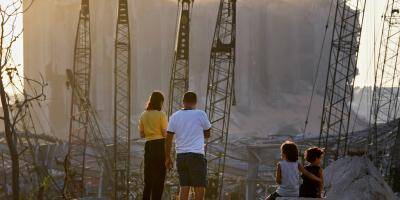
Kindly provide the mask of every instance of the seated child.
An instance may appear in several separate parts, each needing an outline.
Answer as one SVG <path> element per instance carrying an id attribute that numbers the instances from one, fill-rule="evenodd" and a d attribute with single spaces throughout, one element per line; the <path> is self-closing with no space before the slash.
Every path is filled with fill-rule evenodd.
<path id="1" fill-rule="evenodd" d="M 319 182 L 311 179 L 303 175 L 302 177 L 303 181 L 302 185 L 300 187 L 300 197 L 319 198 L 321 198 L 321 194 L 323 187 L 323 170 L 320 165 L 322 156 L 323 156 L 324 152 L 321 148 L 316 147 L 312 147 L 312 148 L 307 149 L 304 154 L 305 159 L 310 163 L 309 165 L 305 166 L 305 169 L 316 176 L 322 180 L 322 182 Z"/>
<path id="2" fill-rule="evenodd" d="M 282 160 L 277 164 L 276 171 L 276 182 L 278 185 L 276 192 L 268 196 L 266 200 L 274 200 L 278 197 L 299 197 L 300 176 L 300 172 L 307 177 L 318 182 L 322 181 L 321 179 L 315 176 L 306 170 L 305 170 L 303 166 L 297 162 L 298 160 L 298 149 L 296 144 L 289 141 L 285 141 L 281 146 L 281 156 Z"/>

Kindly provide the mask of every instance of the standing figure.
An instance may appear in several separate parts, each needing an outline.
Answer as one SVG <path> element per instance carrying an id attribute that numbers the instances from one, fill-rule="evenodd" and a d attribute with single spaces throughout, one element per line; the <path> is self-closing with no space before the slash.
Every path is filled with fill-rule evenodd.
<path id="1" fill-rule="evenodd" d="M 168 129 L 166 149 L 166 165 L 167 169 L 171 169 L 173 165 L 170 153 L 172 144 L 173 137 L 175 136 L 175 141 L 177 157 L 176 159 L 177 169 L 179 177 L 180 187 L 180 200 L 188 200 L 190 188 L 194 188 L 195 196 L 195 200 L 204 200 L 205 189 L 207 185 L 207 161 L 205 157 L 205 139 L 210 137 L 211 124 L 205 112 L 201 110 L 196 110 L 197 98 L 195 92 L 185 92 L 183 99 L 183 106 L 184 108 L 174 113 L 170 118 Z"/>
<path id="2" fill-rule="evenodd" d="M 150 96 L 146 109 L 142 114 L 140 118 L 139 125 L 140 137 L 146 139 L 144 162 L 144 178 L 145 184 L 143 194 L 143 200 L 161 200 L 164 188 L 164 183 L 166 174 L 165 161 L 165 143 L 166 131 L 168 123 L 166 114 L 161 111 L 163 106 L 164 98 L 163 94 L 161 92 L 155 91 Z"/>

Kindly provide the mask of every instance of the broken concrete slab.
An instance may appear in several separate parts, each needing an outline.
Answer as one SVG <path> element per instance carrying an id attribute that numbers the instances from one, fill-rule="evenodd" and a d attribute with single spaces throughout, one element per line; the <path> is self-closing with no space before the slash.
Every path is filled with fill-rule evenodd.
<path id="1" fill-rule="evenodd" d="M 385 181 L 378 170 L 368 158 L 364 156 L 352 156 L 337 160 L 328 166 L 325 170 L 324 174 L 325 190 L 327 199 L 338 200 L 336 199 L 347 200 L 392 200 L 397 199 L 389 186 Z"/>

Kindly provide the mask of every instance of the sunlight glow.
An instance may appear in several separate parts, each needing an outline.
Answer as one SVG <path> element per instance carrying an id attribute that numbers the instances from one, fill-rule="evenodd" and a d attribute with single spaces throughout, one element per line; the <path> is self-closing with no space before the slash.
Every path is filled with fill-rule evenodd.
<path id="1" fill-rule="evenodd" d="M 0 12 L 12 15 L 2 28 L 0 26 L 0 31 L 4 32 L 2 40 L 2 50 L 1 65 L 5 65 L 1 72 L 2 77 L 2 81 L 4 82 L 6 92 L 12 97 L 15 97 L 21 95 L 23 88 L 23 80 L 21 79 L 23 76 L 23 33 L 22 35 L 23 27 L 23 16 L 21 12 L 23 8 L 22 7 L 22 2 L 19 0 L 0 0 Z M 12 14 L 16 9 L 18 9 L 18 13 Z"/>

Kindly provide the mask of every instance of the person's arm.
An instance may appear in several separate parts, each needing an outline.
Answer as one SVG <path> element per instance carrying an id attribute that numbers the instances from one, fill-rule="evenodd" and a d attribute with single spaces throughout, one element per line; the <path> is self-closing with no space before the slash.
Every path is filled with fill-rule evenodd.
<path id="1" fill-rule="evenodd" d="M 138 126 L 140 135 L 141 138 L 145 138 L 144 127 L 144 126 L 141 119 L 140 121 L 139 119 L 139 128 Z"/>
<path id="2" fill-rule="evenodd" d="M 318 182 L 322 183 L 322 179 L 309 172 L 299 163 L 298 166 L 299 171 L 306 176 L 306 177 Z"/>
<path id="3" fill-rule="evenodd" d="M 210 138 L 211 134 L 211 126 L 212 126 L 208 118 L 207 114 L 203 111 L 202 114 L 201 121 L 204 133 L 204 138 L 206 139 Z"/>
<path id="4" fill-rule="evenodd" d="M 168 124 L 165 148 L 165 154 L 166 159 L 165 164 L 167 170 L 171 170 L 173 167 L 173 165 L 171 157 L 171 151 L 173 139 L 174 136 L 176 131 L 175 132 L 174 122 L 174 118 L 172 115 Z"/>
<path id="5" fill-rule="evenodd" d="M 277 163 L 276 170 L 276 182 L 279 186 L 281 183 L 281 168 L 279 163 Z"/>
<path id="6" fill-rule="evenodd" d="M 167 137 L 167 132 L 168 122 L 167 117 L 164 112 L 163 114 L 162 112 L 161 125 L 162 125 L 161 129 L 163 137 Z"/>
<path id="7" fill-rule="evenodd" d="M 174 133 L 172 132 L 168 132 L 167 135 L 166 139 L 165 152 L 166 156 L 165 154 L 166 162 L 165 160 L 165 165 L 167 169 L 168 170 L 172 169 L 173 165 L 171 157 L 171 153 L 172 143 L 174 135 Z"/>
<path id="8" fill-rule="evenodd" d="M 204 130 L 204 138 L 206 139 L 210 138 L 211 132 L 211 127 L 210 129 Z"/>
<path id="9" fill-rule="evenodd" d="M 323 174 L 323 170 L 324 169 L 320 168 L 318 176 L 321 180 L 320 187 L 320 191 L 322 192 L 324 188 L 324 181 Z"/>

